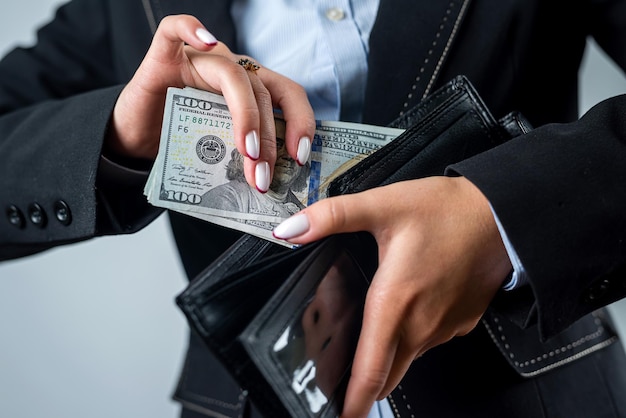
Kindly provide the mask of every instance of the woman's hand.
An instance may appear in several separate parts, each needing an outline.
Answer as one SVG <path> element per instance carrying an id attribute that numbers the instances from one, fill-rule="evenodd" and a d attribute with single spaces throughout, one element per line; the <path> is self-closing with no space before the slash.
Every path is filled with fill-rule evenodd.
<path id="1" fill-rule="evenodd" d="M 367 294 L 363 323 L 346 396 L 342 418 L 366 417 L 374 401 L 386 397 L 398 384 L 413 361 L 429 349 L 471 331 L 476 325 L 512 267 L 486 198 L 473 184 L 463 177 L 432 177 L 423 179 L 401 182 L 355 194 L 330 198 L 319 201 L 283 222 L 274 231 L 275 236 L 301 245 L 334 233 L 368 231 L 376 238 L 379 249 L 379 265 Z"/>
<path id="2" fill-rule="evenodd" d="M 269 186 L 276 157 L 275 130 L 273 108 L 281 109 L 287 123 L 286 140 L 289 154 L 302 165 L 308 160 L 311 139 L 314 135 L 315 123 L 313 112 L 303 88 L 296 83 L 262 66 L 256 71 L 247 70 L 236 62 L 242 58 L 249 58 L 233 54 L 224 44 L 218 42 L 195 17 L 183 15 L 165 17 L 160 23 L 149 49 L 132 79 L 123 90 L 114 109 L 111 133 L 106 146 L 113 152 L 129 157 L 153 159 L 157 154 L 167 88 L 189 86 L 222 94 L 225 98 L 233 118 L 234 134 L 238 150 L 247 157 L 244 168 L 248 182 L 264 192 Z"/>

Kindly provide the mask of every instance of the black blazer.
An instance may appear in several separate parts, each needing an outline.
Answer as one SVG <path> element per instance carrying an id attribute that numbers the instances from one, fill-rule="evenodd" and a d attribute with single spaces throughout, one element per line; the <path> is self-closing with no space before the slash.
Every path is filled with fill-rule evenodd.
<path id="1" fill-rule="evenodd" d="M 471 0 L 424 1 L 382 0 L 370 40 L 370 60 L 363 122 L 385 125 L 437 87 L 459 74 L 467 75 L 497 118 L 518 109 L 537 127 L 531 133 L 450 168 L 472 180 L 489 199 L 530 276 L 530 287 L 498 296 L 482 324 L 518 375 L 535 376 L 610 344 L 615 338 L 601 312 L 591 317 L 592 312 L 626 295 L 626 215 L 626 163 L 626 95 L 604 101 L 575 123 L 578 109 L 578 72 L 587 36 L 592 37 L 626 71 L 626 0 Z M 140 63 L 160 19 L 167 14 L 189 13 L 197 16 L 216 37 L 232 47 L 237 43 L 228 0 L 74 0 L 58 10 L 55 21 L 39 30 L 39 43 L 34 48 L 14 50 L 0 62 L 0 205 L 5 216 L 0 221 L 0 260 L 21 257 L 57 246 L 102 235 L 132 233 L 143 228 L 162 211 L 147 204 L 142 194 L 146 166 L 129 161 L 134 171 L 122 170 L 99 156 L 116 97 Z M 172 212 L 171 221 L 188 277 L 193 277 L 240 235 Z M 559 347 L 582 336 L 593 337 L 551 360 L 530 361 L 554 353 L 550 340 Z"/>

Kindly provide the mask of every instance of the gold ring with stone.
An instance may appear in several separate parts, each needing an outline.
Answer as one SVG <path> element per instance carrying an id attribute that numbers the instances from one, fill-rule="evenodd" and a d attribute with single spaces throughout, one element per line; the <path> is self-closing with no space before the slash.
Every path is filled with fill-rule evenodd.
<path id="1" fill-rule="evenodd" d="M 238 64 L 242 66 L 246 70 L 251 71 L 255 73 L 261 67 L 254 62 L 254 61 L 247 58 L 242 58 L 237 61 Z"/>

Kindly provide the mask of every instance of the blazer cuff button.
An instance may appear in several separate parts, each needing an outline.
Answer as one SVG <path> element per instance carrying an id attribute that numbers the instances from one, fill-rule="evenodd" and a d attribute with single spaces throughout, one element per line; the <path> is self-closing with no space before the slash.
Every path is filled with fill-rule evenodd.
<path id="1" fill-rule="evenodd" d="M 28 208 L 28 215 L 30 220 L 32 224 L 40 228 L 45 228 L 47 221 L 46 213 L 44 209 L 43 209 L 41 205 L 35 202 L 30 204 Z"/>
<path id="2" fill-rule="evenodd" d="M 14 205 L 10 205 L 6 210 L 6 215 L 8 220 L 10 224 L 18 228 L 19 229 L 23 229 L 25 226 L 25 218 L 22 212 L 18 207 Z"/>
<path id="3" fill-rule="evenodd" d="M 56 219 L 63 225 L 67 226 L 71 223 L 72 219 L 71 212 L 69 206 L 66 202 L 62 200 L 57 200 L 54 205 L 54 211 Z"/>

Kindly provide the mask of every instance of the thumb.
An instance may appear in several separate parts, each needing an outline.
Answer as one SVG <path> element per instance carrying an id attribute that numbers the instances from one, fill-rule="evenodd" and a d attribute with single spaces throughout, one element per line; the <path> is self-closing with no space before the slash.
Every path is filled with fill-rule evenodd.
<path id="1" fill-rule="evenodd" d="M 369 231 L 373 224 L 374 209 L 376 206 L 373 201 L 372 193 L 358 193 L 323 199 L 313 204 L 282 222 L 273 231 L 274 238 L 285 240 L 295 244 L 305 244 L 322 238 L 332 234 L 362 231 Z"/>

